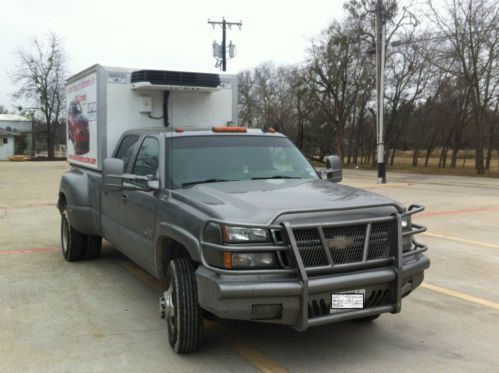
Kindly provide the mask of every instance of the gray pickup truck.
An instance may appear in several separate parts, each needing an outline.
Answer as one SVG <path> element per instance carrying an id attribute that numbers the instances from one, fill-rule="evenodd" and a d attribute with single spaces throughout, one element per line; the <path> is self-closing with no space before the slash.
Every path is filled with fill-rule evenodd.
<path id="1" fill-rule="evenodd" d="M 69 261 L 99 257 L 103 238 L 147 271 L 167 283 L 167 291 L 160 297 L 160 314 L 166 320 L 170 344 L 176 352 L 183 353 L 197 349 L 202 339 L 203 318 L 208 317 L 247 320 L 287 325 L 301 331 L 313 326 L 351 319 L 373 320 L 383 313 L 398 313 L 401 309 L 401 300 L 421 284 L 430 260 L 422 253 L 428 248 L 412 238 L 426 229 L 410 221 L 412 215 L 424 209 L 414 204 L 407 209 L 395 201 L 374 193 L 338 184 L 341 179 L 341 165 L 337 157 L 328 157 L 327 180 L 323 180 L 297 148 L 284 136 L 272 130 L 249 129 L 238 127 L 216 127 L 205 131 L 174 128 L 132 130 L 123 134 L 111 158 L 104 160 L 102 172 L 74 166 L 61 179 L 58 206 L 61 213 L 61 239 L 63 255 Z"/>

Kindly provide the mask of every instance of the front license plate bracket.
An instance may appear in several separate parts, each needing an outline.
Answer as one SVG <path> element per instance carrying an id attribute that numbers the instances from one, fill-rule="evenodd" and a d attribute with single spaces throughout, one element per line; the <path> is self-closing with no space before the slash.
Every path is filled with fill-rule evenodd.
<path id="1" fill-rule="evenodd" d="M 331 307 L 332 311 L 338 310 L 355 309 L 364 309 L 365 291 L 363 288 L 362 290 L 358 290 L 339 293 L 331 293 Z"/>

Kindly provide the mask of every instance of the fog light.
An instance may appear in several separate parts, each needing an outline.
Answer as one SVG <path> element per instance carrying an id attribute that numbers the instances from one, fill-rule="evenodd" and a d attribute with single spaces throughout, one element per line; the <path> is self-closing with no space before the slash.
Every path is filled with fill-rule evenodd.
<path id="1" fill-rule="evenodd" d="M 408 281 L 410 282 L 406 282 L 401 288 L 401 295 L 404 296 L 411 292 L 412 288 L 412 282 Z"/>
<path id="2" fill-rule="evenodd" d="M 282 311 L 283 307 L 282 304 L 253 304 L 251 308 L 251 314 L 253 320 L 275 320 L 282 319 Z"/>

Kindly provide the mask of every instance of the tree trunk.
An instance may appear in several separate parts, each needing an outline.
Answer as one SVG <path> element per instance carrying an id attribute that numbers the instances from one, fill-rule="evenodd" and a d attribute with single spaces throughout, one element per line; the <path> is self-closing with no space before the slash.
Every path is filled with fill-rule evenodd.
<path id="1" fill-rule="evenodd" d="M 49 123 L 47 123 L 47 158 L 50 160 L 54 159 L 54 126 Z"/>
<path id="2" fill-rule="evenodd" d="M 438 164 L 438 168 L 445 168 L 447 155 L 448 148 L 445 146 L 444 146 L 441 151 Z"/>
<path id="3" fill-rule="evenodd" d="M 459 148 L 457 144 L 454 144 L 452 151 L 452 155 L 450 168 L 456 168 L 457 158 L 458 153 L 459 149 Z"/>
<path id="4" fill-rule="evenodd" d="M 298 128 L 297 145 L 300 150 L 303 151 L 304 137 L 304 127 L 303 122 L 301 118 L 299 118 Z"/>
<path id="5" fill-rule="evenodd" d="M 395 148 L 393 149 L 392 149 L 390 161 L 390 166 L 393 166 L 396 153 L 396 148 Z"/>
<path id="6" fill-rule="evenodd" d="M 297 143 L 297 147 L 302 151 L 303 151 L 304 139 L 304 120 L 301 105 L 300 97 L 298 96 L 297 110 L 298 118 L 298 128 Z"/>
<path id="7" fill-rule="evenodd" d="M 349 165 L 351 164 L 353 149 L 353 127 L 350 131 L 349 137 L 348 140 L 348 147 L 347 164 Z"/>
<path id="8" fill-rule="evenodd" d="M 477 172 L 477 174 L 483 174 L 485 173 L 484 160 L 484 155 L 483 150 L 484 152 L 483 144 L 481 140 L 478 140 L 476 147 L 475 167 Z M 478 137 L 482 137 L 479 134 Z"/>
<path id="9" fill-rule="evenodd" d="M 495 131 L 495 126 L 491 122 L 489 130 L 489 136 L 488 149 L 486 158 L 486 162 L 485 166 L 486 170 L 490 170 L 491 159 L 492 157 L 492 151 L 495 145 L 495 135 L 494 137 Z"/>
<path id="10" fill-rule="evenodd" d="M 490 145 L 487 151 L 486 159 L 485 164 L 485 168 L 486 170 L 490 170 L 490 166 L 492 153 L 492 148 Z"/>
<path id="11" fill-rule="evenodd" d="M 478 174 L 485 174 L 484 159 L 484 153 L 483 134 L 482 117 L 481 113 L 477 113 L 475 117 L 476 133 L 476 148 L 475 167 Z"/>
<path id="12" fill-rule="evenodd" d="M 428 167 L 429 161 L 430 158 L 434 148 L 434 145 L 437 134 L 436 130 L 434 135 L 433 135 L 431 140 L 430 143 L 427 148 L 427 152 L 426 156 L 425 163 L 424 167 Z"/>
<path id="13" fill-rule="evenodd" d="M 420 150 L 419 147 L 416 147 L 413 154 L 412 165 L 412 167 L 416 167 L 418 166 L 418 162 L 420 154 Z"/>

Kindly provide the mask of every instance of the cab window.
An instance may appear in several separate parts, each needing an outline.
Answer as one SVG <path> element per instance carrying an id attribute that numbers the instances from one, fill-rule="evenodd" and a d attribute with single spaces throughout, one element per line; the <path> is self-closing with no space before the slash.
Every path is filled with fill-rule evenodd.
<path id="1" fill-rule="evenodd" d="M 133 174 L 143 176 L 152 175 L 157 178 L 159 177 L 159 143 L 157 139 L 152 137 L 146 137 L 142 143 L 137 156 L 132 172 Z"/>
<path id="2" fill-rule="evenodd" d="M 139 139 L 139 135 L 128 135 L 123 138 L 120 144 L 116 153 L 115 158 L 123 159 L 125 166 L 125 173 L 127 171 L 131 160 L 135 146 Z"/>

